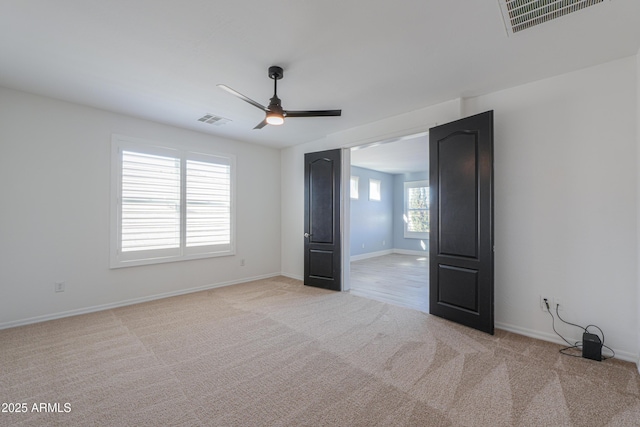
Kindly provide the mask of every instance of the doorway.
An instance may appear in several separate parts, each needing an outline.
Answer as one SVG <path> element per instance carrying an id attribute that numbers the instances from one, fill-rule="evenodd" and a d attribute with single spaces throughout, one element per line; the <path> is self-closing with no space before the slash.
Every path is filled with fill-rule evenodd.
<path id="1" fill-rule="evenodd" d="M 357 295 L 427 312 L 429 308 L 429 255 L 428 214 L 429 145 L 428 134 L 426 132 L 351 148 L 350 153 L 349 212 L 349 239 L 350 269 L 350 292 Z"/>

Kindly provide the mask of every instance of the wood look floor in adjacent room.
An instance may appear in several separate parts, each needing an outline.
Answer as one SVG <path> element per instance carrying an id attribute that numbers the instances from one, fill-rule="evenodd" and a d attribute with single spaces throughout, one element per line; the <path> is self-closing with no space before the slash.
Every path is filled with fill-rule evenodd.
<path id="1" fill-rule="evenodd" d="M 384 302 L 428 312 L 429 304 L 429 261 L 428 252 L 423 255 L 392 254 L 351 262 L 351 293 Z"/>

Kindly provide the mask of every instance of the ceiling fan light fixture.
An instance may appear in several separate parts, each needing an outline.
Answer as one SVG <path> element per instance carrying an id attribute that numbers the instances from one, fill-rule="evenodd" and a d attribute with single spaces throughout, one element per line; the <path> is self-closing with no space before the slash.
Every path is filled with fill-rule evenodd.
<path id="1" fill-rule="evenodd" d="M 275 112 L 268 112 L 266 116 L 266 122 L 271 125 L 282 125 L 284 122 L 284 117 L 282 114 Z"/>

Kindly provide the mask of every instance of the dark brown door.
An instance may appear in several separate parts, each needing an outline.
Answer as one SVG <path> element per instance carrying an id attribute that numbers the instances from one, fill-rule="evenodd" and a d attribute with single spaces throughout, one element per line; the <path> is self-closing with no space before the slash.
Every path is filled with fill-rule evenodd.
<path id="1" fill-rule="evenodd" d="M 337 291 L 341 291 L 341 258 L 340 217 L 341 165 L 341 149 L 332 150 L 305 154 L 305 166 L 304 253 L 304 284 Z"/>
<path id="2" fill-rule="evenodd" d="M 430 313 L 491 334 L 494 330 L 493 183 L 493 110 L 433 128 L 429 130 L 430 148 Z"/>

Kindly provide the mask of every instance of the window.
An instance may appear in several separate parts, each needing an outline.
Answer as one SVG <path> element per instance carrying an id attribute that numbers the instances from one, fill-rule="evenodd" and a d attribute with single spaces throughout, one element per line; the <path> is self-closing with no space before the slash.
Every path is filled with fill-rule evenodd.
<path id="1" fill-rule="evenodd" d="M 139 140 L 114 134 L 112 141 L 111 260 L 112 268 L 226 255 L 234 254 L 234 168 L 235 160 L 233 156 L 210 153 L 198 153 L 170 147 L 163 147 Z"/>
<path id="2" fill-rule="evenodd" d="M 424 239 L 428 238 L 429 228 L 429 182 L 425 180 L 423 181 L 404 182 L 405 212 L 403 216 L 404 222 L 404 238 L 413 238 Z"/>
<path id="3" fill-rule="evenodd" d="M 357 176 L 351 176 L 350 181 L 350 198 L 353 199 L 358 199 L 359 197 L 359 177 Z"/>
<path id="4" fill-rule="evenodd" d="M 381 180 L 371 179 L 369 181 L 369 200 L 376 201 L 380 201 L 381 199 Z"/>

